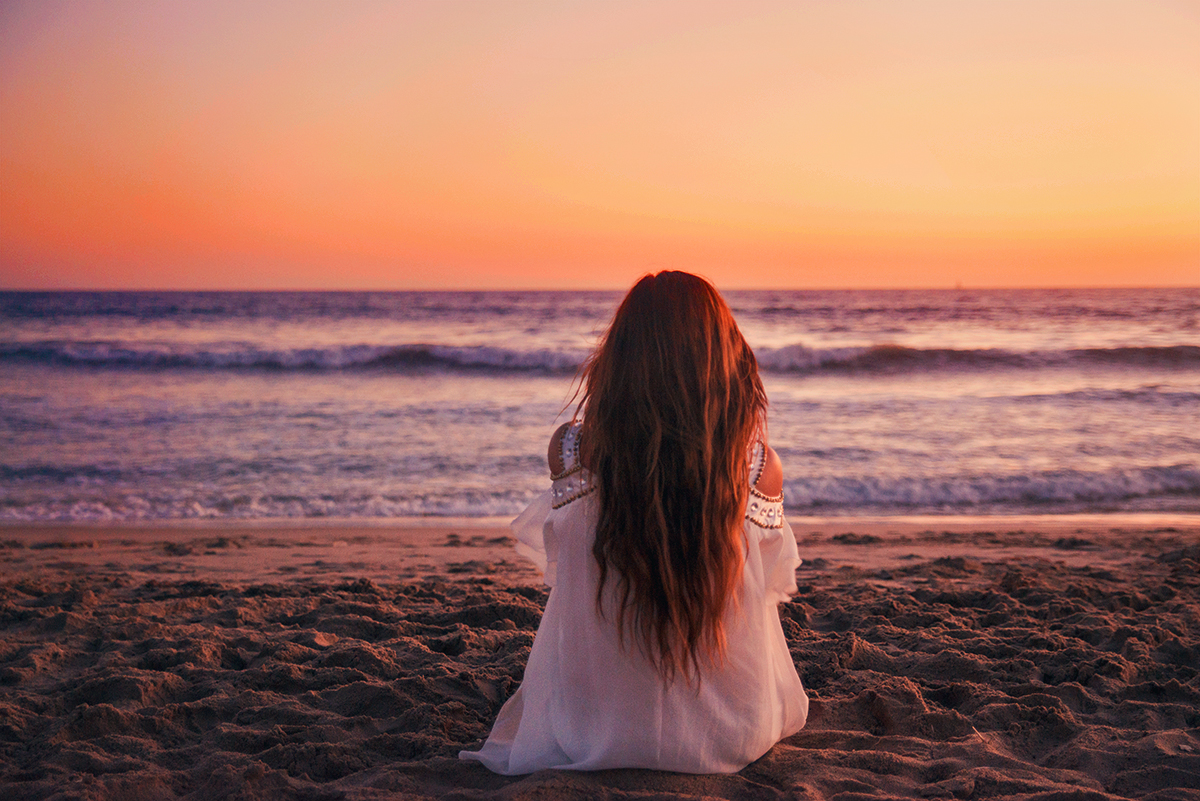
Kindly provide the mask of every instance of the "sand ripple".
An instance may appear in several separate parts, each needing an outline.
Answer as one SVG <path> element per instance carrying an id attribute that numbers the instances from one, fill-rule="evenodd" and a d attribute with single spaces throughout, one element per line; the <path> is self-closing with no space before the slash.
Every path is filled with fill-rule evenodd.
<path id="1" fill-rule="evenodd" d="M 381 586 L 368 580 L 304 585 L 147 581 L 112 576 L 12 576 L 0 586 L 0 772 L 7 798 L 548 798 L 552 797 L 821 799 L 952 798 L 1109 799 L 1117 796 L 1162 801 L 1198 797 L 1200 775 L 1200 546 L 1191 545 L 1146 555 L 1123 570 L 1033 560 L 1020 564 L 947 557 L 882 571 L 801 569 L 801 595 L 781 610 L 791 651 L 814 701 L 810 726 L 735 776 L 688 776 L 633 770 L 504 778 L 453 757 L 485 735 L 499 707 L 519 683 L 545 599 L 543 590 L 480 578 Z"/>

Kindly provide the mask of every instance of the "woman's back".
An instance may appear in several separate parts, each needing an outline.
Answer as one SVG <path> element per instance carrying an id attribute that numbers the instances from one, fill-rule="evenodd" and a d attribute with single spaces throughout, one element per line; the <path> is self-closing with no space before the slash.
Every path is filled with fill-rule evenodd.
<path id="1" fill-rule="evenodd" d="M 552 445 L 551 468 L 558 476 L 551 491 L 514 522 L 514 530 L 529 555 L 541 562 L 552 590 L 518 693 L 505 705 L 482 752 L 461 754 L 480 761 L 497 773 L 516 774 L 552 767 L 574 769 L 641 767 L 696 773 L 736 771 L 763 754 L 779 739 L 802 728 L 809 704 L 788 651 L 777 614 L 777 604 L 795 590 L 794 569 L 799 563 L 794 537 L 782 518 L 781 501 L 751 495 L 758 512 L 744 522 L 744 563 L 734 599 L 725 613 L 727 637 L 725 659 L 714 664 L 702 663 L 698 681 L 665 681 L 656 665 L 617 631 L 612 583 L 604 595 L 604 616 L 596 608 L 599 568 L 593 553 L 598 508 L 590 474 L 579 465 L 575 449 L 579 428 L 575 425 Z"/>
<path id="2" fill-rule="evenodd" d="M 523 773 L 550 767 L 578 769 L 641 767 L 690 772 L 735 772 L 804 724 L 808 702 L 787 649 L 776 606 L 795 590 L 796 544 L 783 518 L 782 500 L 752 486 L 765 478 L 775 493 L 782 482 L 778 460 L 764 442 L 767 399 L 754 356 L 721 296 L 699 276 L 668 271 L 643 277 L 624 298 L 602 340 L 583 370 L 581 421 L 558 430 L 548 451 L 553 487 L 513 523 L 522 550 L 541 565 L 552 588 L 519 690 L 504 706 L 482 751 L 462 754 L 502 773 Z"/>

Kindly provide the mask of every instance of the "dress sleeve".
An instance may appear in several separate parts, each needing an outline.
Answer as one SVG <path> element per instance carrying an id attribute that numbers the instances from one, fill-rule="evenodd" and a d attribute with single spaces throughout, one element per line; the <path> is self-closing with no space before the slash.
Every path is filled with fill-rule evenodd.
<path id="1" fill-rule="evenodd" d="M 766 528 L 752 521 L 747 521 L 747 528 L 752 540 L 756 537 L 762 566 L 764 594 L 767 600 L 776 603 L 781 603 L 797 592 L 795 570 L 802 562 L 798 554 L 798 548 L 791 526 L 785 520 L 780 527 Z"/>
<path id="2" fill-rule="evenodd" d="M 517 540 L 515 547 L 517 553 L 533 562 L 543 574 L 545 582 L 549 587 L 554 585 L 555 565 L 548 560 L 547 549 L 545 538 L 545 526 L 553 505 L 552 492 L 548 490 L 541 494 L 510 524 L 510 528 Z"/>

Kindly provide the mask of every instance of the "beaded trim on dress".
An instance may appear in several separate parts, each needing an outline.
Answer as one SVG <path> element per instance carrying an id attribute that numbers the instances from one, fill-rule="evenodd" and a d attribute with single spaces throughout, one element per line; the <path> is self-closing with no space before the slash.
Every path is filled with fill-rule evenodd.
<path id="1" fill-rule="evenodd" d="M 746 518 L 763 528 L 772 529 L 780 529 L 784 526 L 783 494 L 773 498 L 766 495 L 755 488 L 751 487 L 747 505 Z"/>
<path id="2" fill-rule="evenodd" d="M 583 470 L 579 457 L 579 435 L 582 424 L 574 423 L 565 430 L 561 444 L 562 472 L 552 476 L 552 508 L 558 509 L 594 491 L 596 486 L 591 474 Z"/>
<path id="3" fill-rule="evenodd" d="M 591 474 L 584 470 L 579 459 L 579 438 L 581 424 L 577 422 L 569 426 L 564 433 L 561 444 L 562 472 L 552 475 L 552 508 L 557 509 L 595 491 L 596 484 Z M 781 529 L 784 523 L 783 496 L 770 497 L 757 490 L 753 485 L 760 479 L 765 466 L 765 446 L 757 440 L 749 456 L 751 468 L 751 484 L 745 517 L 758 526 L 769 529 Z"/>

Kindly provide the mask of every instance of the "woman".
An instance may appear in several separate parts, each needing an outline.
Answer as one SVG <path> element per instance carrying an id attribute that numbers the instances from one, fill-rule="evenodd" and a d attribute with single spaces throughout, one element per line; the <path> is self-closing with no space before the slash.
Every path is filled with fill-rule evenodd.
<path id="1" fill-rule="evenodd" d="M 796 543 L 782 515 L 782 467 L 763 439 L 767 403 L 754 357 L 723 300 L 706 280 L 678 271 L 642 277 L 623 300 L 604 339 L 585 367 L 582 399 L 575 419 L 554 433 L 548 453 L 553 488 L 513 522 L 520 550 L 540 564 L 551 590 L 520 687 L 502 708 L 482 751 L 460 753 L 501 774 L 522 774 L 545 768 L 590 769 L 637 767 L 695 773 L 737 771 L 804 725 L 809 703 L 787 649 L 776 605 L 795 591 Z"/>

